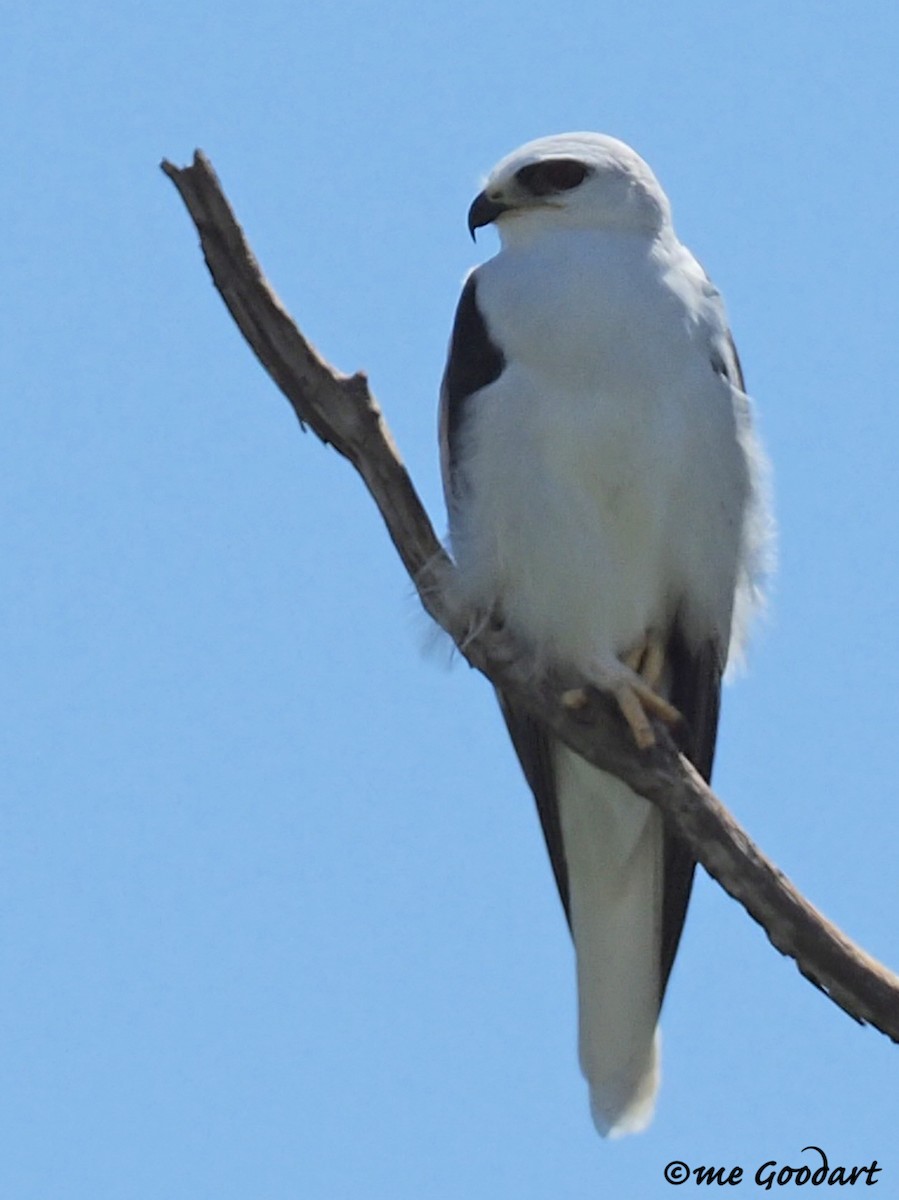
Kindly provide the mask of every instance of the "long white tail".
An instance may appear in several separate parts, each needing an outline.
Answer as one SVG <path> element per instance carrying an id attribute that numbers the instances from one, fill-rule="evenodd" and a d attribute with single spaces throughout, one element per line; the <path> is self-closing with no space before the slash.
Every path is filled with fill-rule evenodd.
<path id="1" fill-rule="evenodd" d="M 580 1064 L 589 1085 L 593 1119 L 601 1135 L 614 1136 L 641 1131 L 651 1121 L 660 1077 L 660 1042 L 658 1030 L 662 883 L 662 821 L 656 810 L 617 779 L 599 771 L 562 746 L 556 748 L 556 778 L 570 894 L 571 922 L 577 960 Z"/>

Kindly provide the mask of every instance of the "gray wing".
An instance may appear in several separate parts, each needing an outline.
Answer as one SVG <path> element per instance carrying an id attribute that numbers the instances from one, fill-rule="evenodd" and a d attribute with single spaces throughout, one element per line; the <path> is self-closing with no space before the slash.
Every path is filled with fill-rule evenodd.
<path id="1" fill-rule="evenodd" d="M 557 795 L 551 737 L 540 723 L 523 709 L 515 705 L 501 691 L 496 692 L 508 731 L 527 782 L 532 790 L 558 890 L 569 926 L 571 927 L 568 872 L 560 821 L 560 813 Z"/>
<path id="2" fill-rule="evenodd" d="M 676 621 L 667 639 L 666 658 L 669 668 L 668 697 L 682 715 L 683 723 L 672 731 L 675 743 L 708 783 L 711 779 L 720 707 L 721 680 L 724 668 L 725 651 L 711 640 L 691 647 Z M 664 883 L 660 978 L 661 986 L 660 1003 L 663 998 L 681 936 L 689 902 L 696 863 L 688 848 L 675 833 L 666 829 L 664 837 Z M 711 368 L 741 391 L 745 392 L 745 383 L 739 356 L 729 329 L 721 345 L 712 347 Z"/>
<path id="3" fill-rule="evenodd" d="M 723 657 L 719 647 L 710 641 L 691 647 L 676 622 L 667 641 L 666 654 L 669 670 L 669 698 L 682 715 L 683 722 L 672 730 L 676 744 L 708 783 L 711 778 L 718 724 Z M 664 871 L 660 987 L 660 1003 L 664 994 L 676 954 L 688 907 L 696 863 L 690 851 L 677 835 L 666 827 L 664 838 Z"/>
<path id="4" fill-rule="evenodd" d="M 691 646 L 676 620 L 667 638 L 668 697 L 682 715 L 683 723 L 672 731 L 676 744 L 708 783 L 711 779 L 719 716 L 721 683 L 726 650 L 711 640 Z M 677 835 L 666 828 L 664 839 L 664 883 L 660 978 L 662 1002 L 682 932 L 692 887 L 696 862 L 689 850 Z M 741 391 L 745 392 L 745 382 L 738 353 L 731 333 L 727 329 L 719 344 L 711 346 L 711 368 Z"/>

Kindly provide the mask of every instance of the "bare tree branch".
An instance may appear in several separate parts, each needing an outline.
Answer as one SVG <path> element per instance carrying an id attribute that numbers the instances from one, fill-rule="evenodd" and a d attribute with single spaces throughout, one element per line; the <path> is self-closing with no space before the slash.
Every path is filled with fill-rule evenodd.
<path id="1" fill-rule="evenodd" d="M 484 621 L 472 632 L 471 614 L 452 611 L 446 586 L 455 570 L 436 536 L 363 375 L 343 376 L 327 364 L 297 329 L 259 269 L 208 160 L 198 151 L 191 166 L 180 169 L 165 161 L 161 168 L 176 186 L 198 230 L 206 262 L 216 286 L 256 356 L 287 397 L 301 422 L 352 462 L 365 481 L 426 610 L 451 635 L 465 658 L 592 764 L 619 777 L 636 792 L 657 805 L 707 871 L 762 926 L 775 948 L 794 959 L 800 971 L 855 1020 L 872 1025 L 899 1043 L 899 978 L 854 944 L 812 906 L 762 854 L 660 727 L 656 747 L 638 752 L 612 701 L 591 691 L 588 706 L 574 714 L 560 703 L 560 692 L 584 682 L 575 678 L 536 673 L 525 648 L 512 646 L 505 632 Z"/>

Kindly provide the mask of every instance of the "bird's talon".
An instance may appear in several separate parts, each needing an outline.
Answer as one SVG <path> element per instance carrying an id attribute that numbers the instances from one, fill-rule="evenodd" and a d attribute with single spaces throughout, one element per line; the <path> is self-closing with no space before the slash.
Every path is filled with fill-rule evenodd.
<path id="1" fill-rule="evenodd" d="M 654 717 L 667 725 L 672 725 L 681 720 L 681 715 L 675 707 L 655 690 L 651 681 L 658 681 L 664 669 L 664 649 L 650 634 L 618 660 L 594 662 L 590 674 L 596 686 L 613 696 L 638 748 L 645 751 L 657 743 L 651 721 Z M 563 698 L 568 708 L 582 707 L 584 702 L 578 698 L 585 689 L 575 689 Z"/>
<path id="2" fill-rule="evenodd" d="M 563 706 L 570 710 L 575 711 L 584 708 L 588 702 L 588 693 L 586 688 L 582 687 L 569 689 L 562 693 L 561 700 Z"/>
<path id="3" fill-rule="evenodd" d="M 674 725 L 681 721 L 682 717 L 681 713 L 663 697 L 649 687 L 639 686 L 633 689 L 644 709 L 648 709 L 665 724 Z"/>
<path id="4" fill-rule="evenodd" d="M 654 746 L 656 740 L 648 717 L 640 697 L 634 688 L 625 683 L 617 688 L 614 693 L 618 706 L 630 729 L 635 742 L 639 749 L 643 750 Z"/>

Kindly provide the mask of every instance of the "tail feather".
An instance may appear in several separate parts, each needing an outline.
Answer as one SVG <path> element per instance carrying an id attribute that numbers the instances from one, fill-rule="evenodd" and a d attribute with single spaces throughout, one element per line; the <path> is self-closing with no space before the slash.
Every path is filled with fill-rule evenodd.
<path id="1" fill-rule="evenodd" d="M 657 1029 L 660 989 L 661 911 L 663 880 L 663 827 L 659 813 L 615 778 L 597 770 L 566 749 L 558 747 L 556 763 L 558 794 L 571 900 L 571 922 L 577 960 L 580 1065 L 590 1087 L 592 1117 L 601 1135 L 614 1136 L 641 1131 L 651 1121 L 660 1075 L 660 1041 Z"/>

